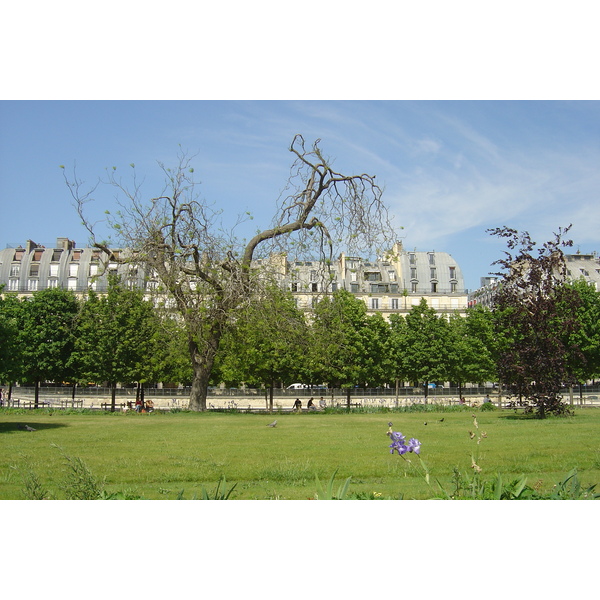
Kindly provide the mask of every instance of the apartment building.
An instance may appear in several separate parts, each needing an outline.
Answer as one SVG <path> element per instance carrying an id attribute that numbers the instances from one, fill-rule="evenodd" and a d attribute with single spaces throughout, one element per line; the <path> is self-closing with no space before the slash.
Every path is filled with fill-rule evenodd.
<path id="1" fill-rule="evenodd" d="M 589 254 L 584 254 L 580 253 L 564 255 L 567 270 L 566 275 L 568 281 L 584 280 L 595 287 L 596 291 L 600 291 L 600 261 L 596 252 Z M 471 307 L 477 305 L 492 307 L 494 298 L 496 291 L 501 284 L 501 277 L 482 277 L 480 280 L 480 287 L 469 294 L 468 301 L 468 306 Z"/>
<path id="2" fill-rule="evenodd" d="M 450 254 L 444 252 L 407 250 L 398 241 L 387 255 L 374 260 L 341 254 L 338 259 L 330 263 L 317 260 L 291 261 L 284 255 L 277 255 L 256 263 L 257 267 L 268 266 L 283 288 L 292 293 L 299 308 L 310 310 L 323 295 L 339 289 L 345 289 L 364 301 L 370 314 L 379 312 L 386 317 L 393 313 L 406 313 L 423 298 L 439 313 L 464 312 L 467 306 L 468 297 L 460 267 Z M 67 238 L 58 238 L 54 247 L 41 246 L 30 240 L 23 246 L 0 249 L 0 284 L 5 284 L 5 291 L 26 295 L 48 288 L 57 287 L 82 293 L 91 288 L 102 294 L 108 287 L 108 275 L 117 274 L 128 286 L 146 289 L 156 284 L 144 272 L 143 268 L 118 262 L 110 263 L 105 267 L 105 257 L 98 248 L 80 247 Z M 115 250 L 124 258 L 133 256 L 131 250 Z"/>

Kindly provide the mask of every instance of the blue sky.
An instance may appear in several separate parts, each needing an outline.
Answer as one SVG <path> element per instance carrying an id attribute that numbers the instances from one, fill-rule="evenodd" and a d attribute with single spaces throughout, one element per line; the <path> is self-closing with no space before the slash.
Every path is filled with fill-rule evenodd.
<path id="1" fill-rule="evenodd" d="M 591 101 L 96 101 L 0 101 L 0 245 L 23 243 L 28 239 L 47 244 L 64 235 L 83 244 L 87 238 L 73 207 L 59 165 L 76 166 L 79 177 L 91 184 L 113 165 L 126 175 L 131 162 L 146 178 L 144 189 L 150 197 L 161 191 L 157 161 L 173 165 L 180 146 L 196 156 L 194 162 L 202 196 L 232 215 L 249 211 L 256 217 L 252 227 L 269 224 L 275 202 L 288 177 L 292 158 L 287 149 L 295 133 L 300 133 L 308 140 L 321 139 L 321 147 L 342 173 L 368 172 L 379 180 L 405 248 L 451 252 L 463 269 L 467 288 L 477 288 L 480 278 L 492 270 L 491 263 L 502 256 L 503 244 L 487 235 L 486 228 L 506 225 L 529 232 L 541 243 L 559 228 L 572 223 L 571 237 L 582 252 L 600 250 L 599 236 L 600 226 L 600 103 Z M 95 194 L 98 219 L 105 208 L 114 206 L 113 192 L 106 187 Z"/>

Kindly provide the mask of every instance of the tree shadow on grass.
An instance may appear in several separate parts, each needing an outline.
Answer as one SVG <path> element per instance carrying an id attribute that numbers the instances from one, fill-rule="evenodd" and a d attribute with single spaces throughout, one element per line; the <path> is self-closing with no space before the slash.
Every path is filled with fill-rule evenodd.
<path id="1" fill-rule="evenodd" d="M 526 421 L 537 420 L 536 414 L 521 414 L 517 413 L 515 414 L 507 414 L 498 416 L 500 419 L 513 420 Z"/>
<path id="2" fill-rule="evenodd" d="M 26 420 L 21 422 L 0 422 L 0 434 L 23 434 L 32 435 L 41 430 L 48 430 L 66 427 L 66 425 L 61 423 L 45 423 L 36 422 L 28 423 Z M 35 431 L 27 431 L 26 426 L 32 427 Z"/>

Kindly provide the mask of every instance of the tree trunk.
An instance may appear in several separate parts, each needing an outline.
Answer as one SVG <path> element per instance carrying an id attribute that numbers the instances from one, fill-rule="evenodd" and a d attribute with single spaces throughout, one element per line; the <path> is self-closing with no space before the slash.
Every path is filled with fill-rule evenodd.
<path id="1" fill-rule="evenodd" d="M 112 382 L 114 383 L 111 383 L 111 412 L 115 412 L 116 408 L 116 382 Z"/>
<path id="2" fill-rule="evenodd" d="M 35 382 L 34 393 L 34 408 L 36 409 L 38 408 L 39 398 L 39 391 L 40 383 L 37 379 Z"/>
<path id="3" fill-rule="evenodd" d="M 189 404 L 189 409 L 193 411 L 206 411 L 207 407 L 207 400 L 208 384 L 211 370 L 203 366 L 194 364 L 194 378 L 192 382 Z"/>
<path id="4" fill-rule="evenodd" d="M 200 353 L 198 343 L 191 338 L 188 339 L 190 356 L 194 372 L 189 402 L 189 409 L 193 411 L 207 411 L 207 402 L 208 388 L 216 354 L 218 350 L 222 333 L 220 327 L 217 327 L 212 330 L 211 335 L 206 342 L 206 345 Z"/>
<path id="5" fill-rule="evenodd" d="M 274 384 L 275 383 L 271 382 L 269 388 L 269 413 L 273 413 L 273 404 L 274 388 Z"/>
<path id="6" fill-rule="evenodd" d="M 351 406 L 351 388 L 347 388 L 347 409 L 350 410 Z"/>
<path id="7" fill-rule="evenodd" d="M 72 390 L 72 407 L 73 409 L 74 405 L 76 395 L 76 391 L 77 383 L 73 383 Z"/>

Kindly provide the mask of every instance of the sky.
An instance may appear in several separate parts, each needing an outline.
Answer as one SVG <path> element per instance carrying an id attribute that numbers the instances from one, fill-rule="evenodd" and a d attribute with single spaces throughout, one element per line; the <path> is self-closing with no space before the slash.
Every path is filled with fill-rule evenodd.
<path id="1" fill-rule="evenodd" d="M 498 269 L 492 263 L 503 256 L 504 243 L 486 233 L 486 229 L 505 225 L 529 233 L 541 244 L 560 228 L 572 224 L 573 251 L 590 252 L 600 250 L 600 105 L 597 101 L 361 100 L 6 100 L 0 102 L 0 247 L 30 240 L 49 246 L 58 237 L 68 237 L 85 246 L 87 234 L 79 222 L 60 165 L 71 175 L 74 167 L 78 177 L 91 186 L 112 166 L 127 180 L 134 162 L 138 177 L 144 177 L 143 191 L 150 198 L 162 190 L 163 177 L 157 163 L 175 166 L 180 149 L 192 155 L 202 198 L 222 209 L 227 217 L 253 213 L 252 229 L 269 225 L 279 193 L 288 179 L 293 157 L 287 148 L 298 132 L 309 142 L 319 139 L 321 148 L 341 173 L 371 173 L 383 188 L 397 234 L 407 250 L 450 252 L 462 269 L 467 289 L 477 289 L 481 278 Z M 115 207 L 114 190 L 100 185 L 89 214 L 101 221 L 104 211 Z"/>

